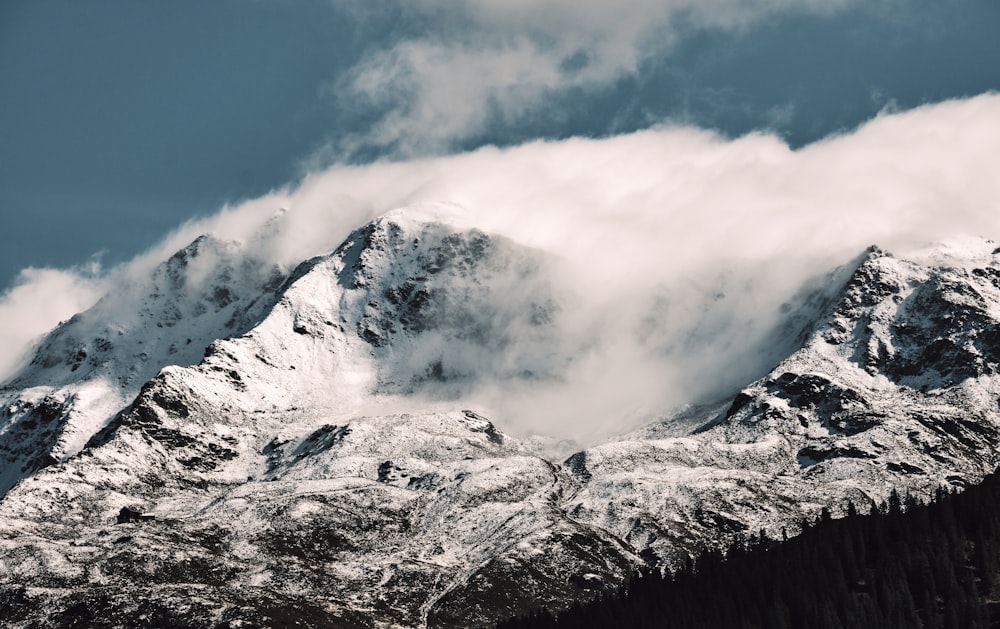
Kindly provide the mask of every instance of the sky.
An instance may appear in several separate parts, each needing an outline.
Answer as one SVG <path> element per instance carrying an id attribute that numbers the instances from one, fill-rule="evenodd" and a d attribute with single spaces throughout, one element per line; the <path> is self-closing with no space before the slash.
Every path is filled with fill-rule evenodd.
<path id="1" fill-rule="evenodd" d="M 978 94 L 1000 87 L 1000 4 L 996 0 L 764 1 L 630 0 L 626 3 L 513 1 L 216 0 L 158 3 L 117 0 L 5 0 L 0 7 L 0 285 L 9 288 L 22 268 L 88 265 L 96 254 L 105 266 L 121 262 L 146 249 L 183 222 L 283 186 L 324 165 L 457 152 L 491 144 L 509 146 L 539 138 L 606 137 L 672 121 L 718 131 L 732 138 L 761 128 L 775 132 L 794 148 L 855 127 L 882 111 Z"/>
<path id="2" fill-rule="evenodd" d="M 557 255 L 573 273 L 560 279 L 582 298 L 581 321 L 560 331 L 569 347 L 583 334 L 598 348 L 567 377 L 567 387 L 524 398 L 545 412 L 574 397 L 605 414 L 623 402 L 608 391 L 663 408 L 722 392 L 772 367 L 774 331 L 804 288 L 875 243 L 904 250 L 934 239 L 970 236 L 1000 238 L 1000 187 L 993 168 L 1000 135 L 1000 7 L 996 0 L 622 0 L 508 0 L 228 0 L 171 2 L 11 0 L 0 5 L 0 288 L 0 380 L 12 370 L 31 341 L 113 289 L 122 278 L 137 278 L 203 232 L 244 240 L 285 268 L 334 248 L 351 230 L 388 209 L 434 200 L 460 205 L 476 225 Z"/>

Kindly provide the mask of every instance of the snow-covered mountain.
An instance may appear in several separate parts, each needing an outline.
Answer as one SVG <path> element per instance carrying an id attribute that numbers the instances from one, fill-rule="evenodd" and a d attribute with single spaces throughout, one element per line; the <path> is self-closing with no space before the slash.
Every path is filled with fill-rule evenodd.
<path id="1" fill-rule="evenodd" d="M 463 404 L 464 397 L 483 382 L 498 386 L 558 380 L 578 349 L 554 332 L 574 299 L 552 283 L 551 261 L 543 253 L 463 225 L 438 205 L 392 212 L 357 230 L 333 253 L 303 263 L 287 277 L 233 245 L 203 237 L 159 267 L 149 281 L 129 286 L 58 328 L 38 346 L 31 364 L 4 385 L 0 450 L 0 620 L 13 626 L 69 626 L 74 619 L 95 626 L 178 624 L 189 626 L 287 625 L 291 618 L 313 626 L 480 626 L 539 605 L 558 607 L 620 584 L 641 565 L 670 569 L 694 549 L 762 530 L 777 538 L 826 507 L 838 515 L 851 500 L 864 511 L 896 488 L 925 496 L 939 487 L 972 484 L 999 464 L 1000 260 L 991 243 L 974 241 L 901 260 L 873 247 L 844 278 L 799 311 L 816 317 L 805 337 L 789 336 L 798 349 L 732 399 L 692 410 L 553 461 L 535 439 L 515 439 Z"/>
<path id="2" fill-rule="evenodd" d="M 566 465 L 585 486 L 565 507 L 574 519 L 609 530 L 657 564 L 674 562 L 720 532 L 756 534 L 763 530 L 773 539 L 796 531 L 803 516 L 813 517 L 825 506 L 835 515 L 844 515 L 849 500 L 864 510 L 884 501 L 893 488 L 925 498 L 939 486 L 961 487 L 973 483 L 1000 464 L 1000 431 L 997 326 L 1000 316 L 1000 257 L 994 243 L 975 241 L 958 250 L 938 249 L 906 262 L 873 247 L 853 274 L 837 304 L 816 325 L 806 344 L 771 372 L 704 417 L 706 421 L 688 437 L 662 438 L 671 427 L 651 425 L 627 438 L 572 455 Z"/>
<path id="3" fill-rule="evenodd" d="M 202 236 L 155 268 L 148 277 L 130 277 L 90 309 L 57 326 L 35 349 L 29 364 L 0 387 L 0 494 L 7 491 L 17 480 L 49 464 L 74 456 L 92 435 L 133 399 L 142 385 L 166 366 L 198 364 L 205 348 L 213 340 L 245 333 L 267 313 L 276 300 L 275 291 L 284 278 L 280 270 L 249 253 L 239 243 L 222 241 L 210 236 Z"/>

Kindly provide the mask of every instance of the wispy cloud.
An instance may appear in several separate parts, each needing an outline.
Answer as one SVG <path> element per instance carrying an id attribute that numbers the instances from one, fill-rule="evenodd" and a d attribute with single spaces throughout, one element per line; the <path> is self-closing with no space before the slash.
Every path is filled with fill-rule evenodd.
<path id="1" fill-rule="evenodd" d="M 86 269 L 64 270 L 27 268 L 21 272 L 13 287 L 0 297 L 0 361 L 0 383 L 21 364 L 30 345 L 60 321 L 65 320 L 93 305 L 109 287 L 109 283 L 100 276 L 95 266 Z"/>
<path id="2" fill-rule="evenodd" d="M 833 13 L 851 4 L 854 0 L 627 0 L 620 2 L 562 0 L 495 2 L 488 0 L 426 0 L 400 3 L 401 21 L 417 25 L 389 46 L 372 52 L 333 88 L 346 107 L 368 106 L 381 113 L 372 127 L 344 140 L 335 148 L 343 153 L 366 147 L 394 150 L 402 156 L 447 151 L 457 142 L 487 130 L 489 124 L 509 124 L 544 111 L 554 98 L 575 89 L 592 90 L 637 73 L 645 60 L 667 54 L 683 33 L 699 29 L 740 30 L 775 14 L 785 12 Z M 384 10 L 383 2 L 352 6 L 361 13 Z"/>

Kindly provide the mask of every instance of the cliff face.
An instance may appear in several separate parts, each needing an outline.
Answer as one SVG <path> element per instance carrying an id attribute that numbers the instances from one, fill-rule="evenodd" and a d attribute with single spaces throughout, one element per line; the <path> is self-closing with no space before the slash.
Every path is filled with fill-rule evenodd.
<path id="1" fill-rule="evenodd" d="M 201 238 L 155 271 L 152 282 L 134 290 L 135 309 L 118 315 L 101 304 L 60 327 L 40 345 L 31 366 L 7 383 L 0 427 L 0 474 L 9 489 L 0 501 L 0 597 L 7 624 L 69 626 L 74 617 L 95 626 L 134 626 L 136 620 L 202 626 L 281 625 L 294 619 L 320 626 L 477 626 L 538 606 L 560 607 L 620 584 L 640 566 L 673 567 L 691 550 L 764 529 L 775 538 L 826 507 L 838 515 L 851 500 L 863 510 L 895 488 L 925 495 L 941 485 L 974 484 L 1000 462 L 996 327 L 1000 318 L 1000 261 L 986 242 L 903 261 L 873 248 L 862 260 L 837 300 L 822 309 L 801 348 L 730 401 L 658 423 L 557 461 L 543 455 L 536 441 L 512 438 L 459 401 L 476 384 L 554 380 L 573 353 L 552 331 L 566 307 L 544 255 L 499 237 L 456 226 L 435 213 L 393 212 L 356 231 L 334 253 L 304 263 L 288 276 L 226 253 L 228 245 Z M 453 410 L 418 411 L 420 393 L 457 401 Z M 389 398 L 410 410 L 389 414 L 368 412 Z"/>

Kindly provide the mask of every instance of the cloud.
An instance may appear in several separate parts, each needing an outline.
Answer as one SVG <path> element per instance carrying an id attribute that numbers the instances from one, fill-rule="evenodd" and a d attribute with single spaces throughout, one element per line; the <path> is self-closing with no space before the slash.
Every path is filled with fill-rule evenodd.
<path id="1" fill-rule="evenodd" d="M 269 245 L 284 261 L 332 249 L 354 226 L 389 209 L 425 201 L 446 201 L 466 208 L 471 224 L 555 255 L 564 262 L 554 283 L 576 296 L 571 316 L 558 320 L 561 347 L 580 347 L 581 338 L 589 341 L 556 386 L 526 385 L 518 394 L 485 386 L 476 393 L 507 428 L 577 435 L 613 430 L 625 412 L 658 411 L 691 401 L 723 395 L 774 366 L 788 345 L 774 345 L 776 330 L 804 284 L 849 261 L 874 242 L 897 252 L 959 234 L 1000 236 L 1000 184 L 989 170 L 1000 135 L 1000 96 L 986 95 L 878 117 L 858 130 L 794 151 L 774 135 L 756 134 L 730 141 L 699 129 L 669 126 L 611 138 L 537 142 L 507 149 L 487 148 L 455 156 L 332 168 L 309 177 L 288 196 L 288 225 Z"/>
<path id="2" fill-rule="evenodd" d="M 109 283 L 98 277 L 97 267 L 84 269 L 66 270 L 29 268 L 22 270 L 13 287 L 0 297 L 0 347 L 5 348 L 0 354 L 0 383 L 24 361 L 25 353 L 34 342 L 60 322 L 92 306 L 109 287 Z"/>
<path id="3" fill-rule="evenodd" d="M 465 154 L 354 166 L 336 166 L 306 177 L 300 184 L 184 226 L 155 249 L 115 273 L 142 273 L 198 234 L 207 232 L 252 243 L 247 249 L 289 268 L 301 260 L 333 250 L 353 228 L 391 209 L 425 201 L 449 202 L 465 208 L 465 222 L 550 254 L 558 261 L 548 278 L 567 295 L 562 314 L 554 320 L 552 344 L 572 358 L 559 379 L 493 387 L 485 380 L 465 393 L 508 429 L 577 437 L 621 430 L 623 416 L 658 412 L 690 402 L 721 397 L 770 369 L 793 338 L 780 329 L 802 299 L 804 284 L 823 286 L 823 275 L 858 256 L 871 243 L 902 254 L 934 241 L 965 235 L 1000 238 L 1000 180 L 994 175 L 995 147 L 1000 145 L 1000 94 L 985 95 L 881 115 L 858 129 L 794 151 L 772 134 L 752 134 L 732 141 L 693 127 L 662 127 L 610 138 L 536 142 L 505 149 L 489 147 Z M 75 304 L 85 304 L 103 284 L 65 274 L 37 276 L 6 296 L 0 306 L 7 347 L 16 347 L 73 310 L 73 299 L 56 309 L 49 301 L 78 294 Z M 549 360 L 529 333 L 507 328 L 511 356 L 482 364 L 524 366 L 524 361 Z M 414 359 L 451 352 L 461 369 L 476 369 L 475 346 L 423 345 Z M 279 220 L 271 217 L 281 207 L 289 209 Z"/>
<path id="4" fill-rule="evenodd" d="M 345 108 L 365 107 L 381 112 L 373 126 L 333 147 L 342 155 L 371 146 L 408 155 L 446 152 L 458 142 L 486 131 L 489 124 L 508 124 L 533 115 L 552 116 L 553 98 L 575 89 L 593 90 L 638 73 L 644 61 L 667 54 L 682 34 L 699 29 L 741 30 L 777 13 L 794 11 L 829 14 L 851 5 L 854 0 L 626 0 L 622 2 L 564 0 L 496 2 L 489 0 L 424 0 L 399 3 L 400 22 L 418 25 L 386 48 L 371 52 L 332 88 Z M 382 2 L 349 5 L 360 15 L 386 10 Z"/>

